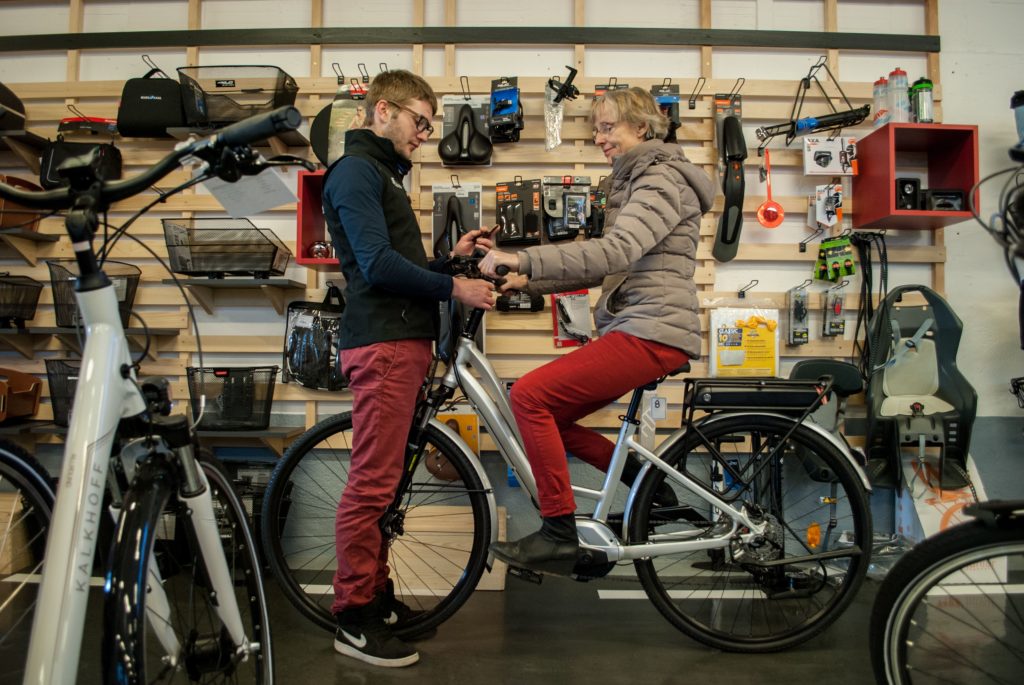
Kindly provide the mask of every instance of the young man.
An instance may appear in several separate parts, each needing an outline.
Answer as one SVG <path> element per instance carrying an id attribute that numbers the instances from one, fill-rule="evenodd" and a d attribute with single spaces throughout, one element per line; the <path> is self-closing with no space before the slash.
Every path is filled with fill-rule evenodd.
<path id="1" fill-rule="evenodd" d="M 346 307 L 341 324 L 342 367 L 353 396 L 353 436 L 348 484 L 340 500 L 336 517 L 337 571 L 334 578 L 335 598 L 332 609 L 339 623 L 334 644 L 338 652 L 377 666 L 402 667 L 418 661 L 417 651 L 393 635 L 389 625 L 408 616 L 412 610 L 396 599 L 388 573 L 388 547 L 377 522 L 392 500 L 403 468 L 407 428 L 411 425 L 417 394 L 430 362 L 438 324 L 438 302 L 454 298 L 467 306 L 491 309 L 496 298 L 491 285 L 483 280 L 456 279 L 442 272 L 446 259 L 428 262 L 417 218 L 401 181 L 412 167 L 413 152 L 429 138 L 438 100 L 427 82 L 410 72 L 398 70 L 380 73 L 369 86 L 365 103 L 367 118 L 363 128 L 346 132 L 345 156 L 328 170 L 324 184 L 324 214 L 346 281 Z M 468 256 L 476 246 L 491 246 L 476 229 L 460 239 L 453 252 Z"/>

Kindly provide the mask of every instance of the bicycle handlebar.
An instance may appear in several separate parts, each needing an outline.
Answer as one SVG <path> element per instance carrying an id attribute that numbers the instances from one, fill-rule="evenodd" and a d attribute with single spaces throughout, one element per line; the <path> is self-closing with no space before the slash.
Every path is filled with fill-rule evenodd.
<path id="1" fill-rule="evenodd" d="M 301 115 L 295 107 L 284 106 L 267 113 L 254 116 L 231 125 L 205 138 L 185 142 L 144 172 L 127 179 L 101 183 L 98 195 L 100 205 L 105 205 L 134 196 L 153 185 L 173 171 L 184 158 L 194 155 L 206 158 L 213 156 L 225 148 L 241 147 L 278 133 L 296 129 L 301 122 Z M 0 197 L 33 209 L 45 209 L 58 210 L 71 208 L 81 193 L 67 187 L 46 191 L 23 191 L 0 182 Z"/>

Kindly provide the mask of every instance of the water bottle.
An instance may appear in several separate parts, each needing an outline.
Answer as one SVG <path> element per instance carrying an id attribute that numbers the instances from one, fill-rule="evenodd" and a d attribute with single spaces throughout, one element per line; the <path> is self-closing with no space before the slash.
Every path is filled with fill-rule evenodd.
<path id="1" fill-rule="evenodd" d="M 881 77 L 874 82 L 873 93 L 874 98 L 873 117 L 873 124 L 876 128 L 888 123 L 889 119 L 888 100 L 888 81 L 885 77 Z"/>
<path id="2" fill-rule="evenodd" d="M 908 90 L 908 79 L 905 71 L 897 67 L 889 74 L 888 85 L 889 122 L 910 122 L 910 104 Z"/>
<path id="3" fill-rule="evenodd" d="M 932 123 L 934 119 L 933 84 L 929 79 L 922 77 L 915 81 L 910 90 L 911 107 L 915 120 L 919 123 Z"/>

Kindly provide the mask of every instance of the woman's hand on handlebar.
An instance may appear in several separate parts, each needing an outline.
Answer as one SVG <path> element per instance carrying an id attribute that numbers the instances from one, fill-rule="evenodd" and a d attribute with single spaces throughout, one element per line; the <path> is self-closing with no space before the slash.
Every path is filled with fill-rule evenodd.
<path id="1" fill-rule="evenodd" d="M 479 264 L 480 271 L 492 278 L 503 277 L 510 271 L 514 272 L 519 270 L 519 262 L 518 255 L 504 252 L 499 250 L 491 249 Z"/>
<path id="2" fill-rule="evenodd" d="M 510 273 L 503 277 L 503 280 L 499 287 L 499 292 L 504 293 L 511 291 L 521 291 L 525 290 L 529 281 L 529 277 L 523 274 L 515 273 Z"/>

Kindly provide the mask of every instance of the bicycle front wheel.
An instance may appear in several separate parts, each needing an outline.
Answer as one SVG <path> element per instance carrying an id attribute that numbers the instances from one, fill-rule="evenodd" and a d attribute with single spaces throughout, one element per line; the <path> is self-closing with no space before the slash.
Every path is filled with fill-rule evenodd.
<path id="1" fill-rule="evenodd" d="M 156 454 L 139 466 L 139 472 L 128 495 L 117 527 L 105 592 L 103 661 L 104 683 L 273 683 L 273 664 L 267 610 L 258 558 L 243 506 L 221 467 L 211 460 L 199 462 L 209 484 L 217 527 L 233 583 L 247 649 L 236 649 L 216 609 L 219 604 L 196 539 L 200 533 L 185 505 L 175 496 L 179 482 L 166 461 Z M 153 570 L 158 568 L 167 606 L 162 606 L 159 593 L 152 593 Z M 173 633 L 179 649 L 169 654 L 164 643 L 168 632 Z"/>
<path id="2" fill-rule="evenodd" d="M 871 617 L 871 655 L 877 683 L 895 685 L 925 685 L 933 683 L 1017 684 L 1024 669 L 1024 528 L 1019 521 L 1004 527 L 989 527 L 978 520 L 954 527 L 919 544 L 896 563 L 880 586 Z"/>
<path id="3" fill-rule="evenodd" d="M 17 445 L 2 440 L 0 444 L 0 682 L 20 683 L 22 679 L 37 598 L 38 585 L 54 498 L 48 474 L 34 458 Z"/>
<path id="4" fill-rule="evenodd" d="M 485 567 L 491 535 L 491 522 L 487 495 L 477 472 L 454 443 L 435 426 L 427 425 L 426 447 L 397 506 L 388 510 L 385 543 L 390 545 L 388 563 L 397 598 L 420 614 L 392 626 L 397 635 L 408 637 L 431 630 L 448 618 L 472 595 Z M 330 608 L 334 599 L 333 578 L 337 565 L 335 550 L 335 513 L 348 482 L 353 425 L 350 412 L 324 419 L 293 442 L 275 469 L 265 493 L 261 520 L 265 554 L 284 593 L 303 615 L 332 632 L 337 627 Z"/>
<path id="5" fill-rule="evenodd" d="M 696 424 L 662 456 L 670 466 L 736 507 L 742 506 L 753 521 L 766 524 L 763 536 L 742 539 L 749 531 L 741 527 L 724 547 L 648 557 L 634 562 L 638 576 L 651 601 L 676 628 L 704 644 L 731 652 L 770 652 L 797 645 L 822 631 L 846 609 L 863 579 L 870 554 L 871 529 L 869 504 L 860 478 L 835 445 L 811 429 L 780 416 L 744 414 Z M 694 493 L 667 479 L 664 471 L 651 470 L 638 489 L 629 528 L 630 540 L 641 543 L 707 539 L 727 535 L 734 523 Z M 665 485 L 671 487 L 680 505 L 666 507 Z"/>

